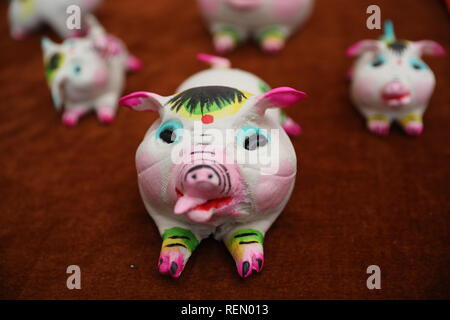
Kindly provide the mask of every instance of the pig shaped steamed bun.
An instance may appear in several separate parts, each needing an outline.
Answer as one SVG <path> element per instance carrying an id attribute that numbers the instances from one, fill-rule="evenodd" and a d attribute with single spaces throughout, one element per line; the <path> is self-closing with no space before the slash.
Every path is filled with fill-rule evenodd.
<path id="1" fill-rule="evenodd" d="M 264 263 L 263 247 L 264 235 L 285 206 L 293 189 L 296 173 L 296 155 L 291 142 L 285 131 L 298 135 L 300 127 L 279 110 L 304 99 L 307 94 L 288 87 L 282 87 L 271 90 L 261 79 L 245 71 L 229 68 L 229 61 L 223 58 L 201 54 L 198 58 L 211 64 L 212 68 L 193 75 L 184 82 L 173 96 L 163 96 L 148 92 L 136 92 L 121 98 L 120 104 L 138 111 L 151 111 L 159 113 L 159 119 L 150 127 L 136 153 L 136 162 L 140 192 L 147 210 L 155 222 L 163 239 L 158 265 L 159 271 L 175 278 L 179 277 L 188 259 L 201 240 L 212 235 L 218 240 L 224 241 L 236 263 L 238 272 L 243 278 L 261 270 Z"/>
<path id="2" fill-rule="evenodd" d="M 37 29 L 43 25 L 48 25 L 60 36 L 64 39 L 72 36 L 76 36 L 85 32 L 87 25 L 85 18 L 87 14 L 92 13 L 100 4 L 102 0 L 11 0 L 8 13 L 9 17 L 11 37 L 18 40 L 25 38 L 31 32 Z M 67 22 L 69 15 L 67 12 L 68 7 L 73 5 L 79 7 L 81 15 L 80 20 L 82 29 L 78 30 L 72 30 L 67 27 Z"/>
<path id="3" fill-rule="evenodd" d="M 286 39 L 307 20 L 313 8 L 314 0 L 198 0 L 199 6 L 213 36 L 214 45 L 217 52 L 221 53 L 225 53 L 232 50 L 240 43 L 244 41 L 248 38 L 254 38 L 265 52 L 272 53 L 280 51 L 284 46 Z"/>
<path id="4" fill-rule="evenodd" d="M 408 135 L 420 135 L 423 130 L 423 123 L 422 118 L 434 89 L 435 85 L 435 77 L 433 72 L 421 58 L 424 55 L 439 56 L 445 54 L 443 47 L 437 43 L 429 40 L 415 41 L 397 40 L 394 34 L 392 23 L 388 20 L 385 25 L 385 35 L 379 40 L 363 40 L 350 47 L 346 53 L 350 56 L 359 56 L 351 72 L 351 97 L 356 107 L 366 119 L 368 129 L 378 135 L 388 135 L 392 121 L 397 121 Z"/>
<path id="5" fill-rule="evenodd" d="M 95 111 L 99 120 L 103 123 L 109 123 L 113 121 L 118 107 L 117 102 L 122 92 L 127 70 L 135 71 L 141 69 L 141 62 L 135 57 L 130 55 L 124 43 L 119 39 L 107 33 L 92 15 L 88 17 L 91 26 L 88 36 L 81 38 L 73 38 L 67 39 L 61 44 L 57 44 L 45 37 L 42 42 L 44 57 L 45 73 L 50 90 L 54 106 L 57 111 L 63 110 L 62 121 L 66 126 L 75 126 L 81 117 L 90 112 Z"/>

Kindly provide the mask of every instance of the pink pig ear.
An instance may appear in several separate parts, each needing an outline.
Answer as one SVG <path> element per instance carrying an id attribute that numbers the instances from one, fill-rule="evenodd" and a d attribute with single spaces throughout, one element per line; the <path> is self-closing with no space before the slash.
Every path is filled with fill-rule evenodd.
<path id="1" fill-rule="evenodd" d="M 428 40 L 424 40 L 420 41 L 414 42 L 414 46 L 417 48 L 418 52 L 419 55 L 421 55 L 442 56 L 446 54 L 446 52 L 444 48 L 438 43 L 434 41 Z"/>
<path id="2" fill-rule="evenodd" d="M 140 91 L 142 92 L 135 92 L 120 98 L 119 103 L 122 106 L 138 111 L 148 111 L 157 112 L 161 109 L 164 104 L 165 98 L 159 95 L 153 93 Z"/>
<path id="3" fill-rule="evenodd" d="M 357 56 L 365 52 L 370 51 L 378 51 L 380 48 L 380 42 L 376 40 L 363 40 L 354 44 L 348 48 L 346 52 L 347 56 Z"/>
<path id="4" fill-rule="evenodd" d="M 268 108 L 285 108 L 290 106 L 306 98 L 307 94 L 301 91 L 288 87 L 280 87 L 271 90 L 259 96 L 256 101 L 255 107 L 260 115 L 263 115 Z"/>

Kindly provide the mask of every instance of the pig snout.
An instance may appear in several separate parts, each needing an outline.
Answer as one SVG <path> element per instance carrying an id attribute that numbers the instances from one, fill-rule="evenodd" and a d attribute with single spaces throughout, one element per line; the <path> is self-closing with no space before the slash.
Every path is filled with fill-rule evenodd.
<path id="1" fill-rule="evenodd" d="M 401 82 L 397 80 L 395 80 L 388 83 L 383 87 L 381 95 L 382 95 L 382 98 L 389 107 L 401 107 L 410 103 L 411 99 L 411 94 L 408 88 Z"/>
<path id="2" fill-rule="evenodd" d="M 221 192 L 221 178 L 218 172 L 218 168 L 207 164 L 200 164 L 189 168 L 183 180 L 183 189 L 189 194 L 193 195 L 195 194 L 203 197 L 207 195 L 214 196 L 214 195 L 218 196 Z"/>
<path id="3" fill-rule="evenodd" d="M 253 9 L 257 7 L 261 4 L 261 0 L 229 0 L 227 1 L 230 6 L 235 8 L 244 10 Z"/>
<path id="4" fill-rule="evenodd" d="M 192 157 L 186 162 L 177 166 L 174 171 L 173 178 L 177 196 L 174 213 L 178 215 L 184 214 L 191 220 L 197 223 L 208 223 L 215 213 L 228 214 L 234 214 L 234 206 L 242 196 L 243 183 L 237 165 L 219 162 L 213 158 L 212 154 L 218 155 L 219 151 L 214 152 L 210 151 L 197 151 L 192 153 Z"/>

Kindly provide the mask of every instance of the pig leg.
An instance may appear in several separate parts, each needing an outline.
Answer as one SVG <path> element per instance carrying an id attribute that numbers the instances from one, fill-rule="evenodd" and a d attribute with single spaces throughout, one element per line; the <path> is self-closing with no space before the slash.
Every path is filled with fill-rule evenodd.
<path id="1" fill-rule="evenodd" d="M 196 236 L 190 230 L 179 227 L 173 227 L 165 230 L 162 235 L 162 239 L 163 239 L 160 256 L 158 262 L 158 267 L 161 274 L 167 274 L 174 278 L 179 278 L 189 258 L 198 245 L 199 243 Z"/>
<path id="2" fill-rule="evenodd" d="M 113 122 L 115 118 L 117 107 L 118 95 L 113 93 L 109 93 L 97 99 L 95 106 L 97 117 L 100 122 L 104 124 L 109 124 Z"/>
<path id="3" fill-rule="evenodd" d="M 239 42 L 243 41 L 247 37 L 247 33 L 244 29 L 229 25 L 220 24 L 212 25 L 213 41 L 215 49 L 218 53 L 223 54 L 232 51 L 237 46 Z"/>
<path id="4" fill-rule="evenodd" d="M 399 122 L 403 128 L 405 132 L 409 135 L 416 136 L 420 135 L 423 131 L 423 126 L 422 117 L 420 114 L 416 113 L 409 113 L 399 119 Z"/>
<path id="5" fill-rule="evenodd" d="M 143 66 L 141 60 L 136 57 L 132 55 L 128 55 L 127 60 L 127 71 L 130 71 L 135 72 L 141 70 Z"/>
<path id="6" fill-rule="evenodd" d="M 261 231 L 254 229 L 238 229 L 238 230 L 230 233 L 225 239 L 225 243 L 235 262 L 238 272 L 241 277 L 246 278 L 254 272 L 252 271 L 259 272 L 263 269 L 264 262 L 263 246 L 264 236 Z"/>
<path id="7" fill-rule="evenodd" d="M 380 136 L 385 136 L 389 134 L 390 127 L 391 123 L 391 119 L 389 119 L 386 115 L 380 114 L 374 114 L 367 117 L 367 128 L 373 133 Z"/>
<path id="8" fill-rule="evenodd" d="M 256 38 L 260 45 L 263 51 L 270 53 L 276 53 L 280 51 L 284 47 L 286 39 L 288 35 L 286 28 L 278 26 L 269 26 L 271 27 L 266 27 L 262 29 L 256 33 Z"/>
<path id="9" fill-rule="evenodd" d="M 12 24 L 14 25 L 11 29 L 10 33 L 11 37 L 15 40 L 21 40 L 25 39 L 30 31 L 27 28 L 20 26 L 16 23 Z"/>
<path id="10" fill-rule="evenodd" d="M 76 125 L 81 117 L 87 113 L 89 112 L 89 108 L 87 106 L 83 105 L 78 105 L 74 106 L 68 106 L 63 114 L 62 119 L 63 124 L 69 127 L 72 127 Z"/>
<path id="11" fill-rule="evenodd" d="M 302 130 L 301 126 L 284 112 L 280 110 L 280 121 L 283 128 L 289 136 L 297 136 L 301 134 Z"/>

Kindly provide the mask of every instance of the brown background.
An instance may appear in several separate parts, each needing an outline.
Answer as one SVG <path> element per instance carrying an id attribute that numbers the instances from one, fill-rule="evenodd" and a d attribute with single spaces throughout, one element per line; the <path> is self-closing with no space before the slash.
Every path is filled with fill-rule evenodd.
<path id="1" fill-rule="evenodd" d="M 398 37 L 414 40 L 432 39 L 440 42 L 449 52 L 449 17 L 440 1 L 421 0 L 371 1 L 331 1 L 319 0 L 312 18 L 304 28 L 290 40 L 286 49 L 276 57 L 263 55 L 254 45 L 247 44 L 229 56 L 235 66 L 255 73 L 274 86 L 292 86 L 307 92 L 311 98 L 288 111 L 304 127 L 304 135 L 293 140 L 299 159 L 299 173 L 294 193 L 284 212 L 267 234 L 265 247 L 266 265 L 262 273 L 245 280 L 239 279 L 232 259 L 222 244 L 210 239 L 203 242 L 191 258 L 181 278 L 176 280 L 160 276 L 156 267 L 160 246 L 160 238 L 139 197 L 134 164 L 134 152 L 155 115 L 120 110 L 116 122 L 110 126 L 100 125 L 92 114 L 82 120 L 78 127 L 69 130 L 60 123 L 60 116 L 53 109 L 43 73 L 39 34 L 19 43 L 10 39 L 5 18 L 0 20 L 0 161 L 0 297 L 11 299 L 69 299 L 90 298 L 200 299 L 419 298 L 449 298 L 450 276 L 450 124 L 450 71 L 448 58 L 425 58 L 437 76 L 437 86 L 425 119 L 425 132 L 420 138 L 410 138 L 395 127 L 388 138 L 377 138 L 365 130 L 364 122 L 350 104 L 345 74 L 352 61 L 344 56 L 345 48 L 363 38 L 377 38 L 381 32 L 365 29 L 366 6 L 377 3 L 382 9 L 382 18 L 393 18 Z M 126 92 L 148 90 L 169 96 L 184 78 L 206 67 L 194 59 L 197 52 L 212 52 L 211 40 L 194 5 L 185 0 L 106 1 L 98 13 L 99 18 L 110 32 L 124 39 L 132 52 L 144 61 L 144 70 L 127 78 Z M 382 272 L 382 290 L 372 292 L 366 288 L 366 267 L 372 264 L 380 265 Z M 73 263 L 82 268 L 82 291 L 66 289 L 66 267 Z M 6 2 L 0 3 L 0 17 L 6 17 Z"/>

